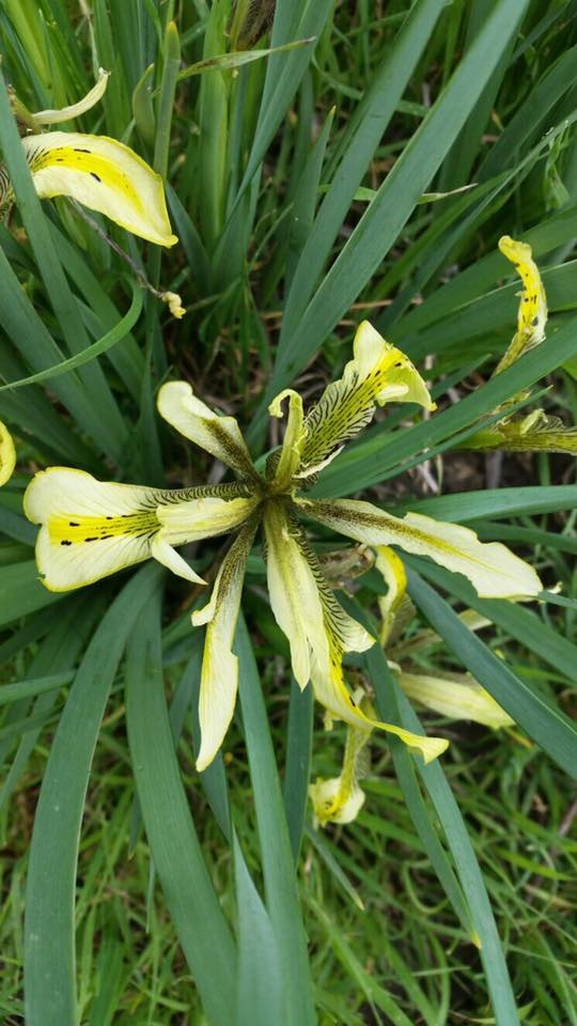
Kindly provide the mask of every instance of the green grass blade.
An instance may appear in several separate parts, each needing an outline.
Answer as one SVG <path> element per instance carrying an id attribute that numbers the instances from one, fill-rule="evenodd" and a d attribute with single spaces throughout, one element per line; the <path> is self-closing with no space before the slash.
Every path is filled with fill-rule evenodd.
<path id="1" fill-rule="evenodd" d="M 403 152 L 326 276 L 302 317 L 281 337 L 275 371 L 256 417 L 258 426 L 273 395 L 287 384 L 305 364 L 364 287 L 395 240 L 461 130 L 510 41 L 515 35 L 527 6 L 526 0 L 513 6 L 501 0 L 493 8 L 474 44 L 457 69 L 449 84 Z"/>
<path id="2" fill-rule="evenodd" d="M 92 758 L 109 692 L 126 642 L 142 609 L 159 585 L 158 567 L 148 566 L 136 574 L 109 608 L 88 647 L 71 690 L 54 739 L 37 809 L 30 854 L 25 929 L 25 986 L 26 1020 L 29 1026 L 76 1026 L 74 927 L 74 901 L 79 838 L 84 803 Z"/>
<path id="3" fill-rule="evenodd" d="M 258 170 L 277 129 L 283 119 L 308 65 L 313 58 L 313 45 L 270 55 L 267 61 L 267 71 L 263 89 L 258 121 L 251 150 L 239 192 L 239 197 L 249 185 Z M 319 36 L 330 14 L 332 5 L 331 0 L 278 0 L 271 39 L 271 47 L 278 48 L 299 39 L 304 40 Z"/>
<path id="4" fill-rule="evenodd" d="M 153 861 L 182 947 L 193 974 L 211 1025 L 226 1026 L 232 1022 L 236 979 L 236 949 L 210 877 L 193 823 L 178 766 L 165 698 L 162 669 L 161 614 L 160 596 L 157 591 L 154 599 L 148 601 L 131 636 L 127 650 L 126 673 L 127 727 L 140 806 Z"/>
<path id="5" fill-rule="evenodd" d="M 450 588 L 451 594 L 469 607 L 474 609 L 500 627 L 510 636 L 521 642 L 524 647 L 537 654 L 543 660 L 563 674 L 572 682 L 575 677 L 575 668 L 577 661 L 577 646 L 564 636 L 541 621 L 535 613 L 519 604 L 505 601 L 480 599 L 472 587 L 459 576 L 449 579 L 447 572 L 439 568 L 426 564 L 426 575 L 436 584 L 445 589 Z"/>
<path id="6" fill-rule="evenodd" d="M 278 948 L 283 976 L 283 1026 L 313 1026 L 315 1019 L 312 999 L 310 973 L 306 944 L 299 903 L 294 865 L 277 770 L 262 692 L 251 642 L 242 618 L 237 633 L 235 646 L 239 660 L 240 696 L 260 843 L 265 891 L 265 903 L 272 922 Z"/>
<path id="7" fill-rule="evenodd" d="M 574 510 L 577 506 L 577 485 L 557 485 L 502 488 L 495 490 L 473 491 L 420 500 L 416 503 L 403 503 L 395 506 L 395 514 L 401 515 L 410 509 L 417 509 L 421 513 L 451 522 L 470 521 L 488 517 L 505 517 L 509 520 L 512 516 L 521 515 L 542 514 L 564 510 Z"/>
<path id="8" fill-rule="evenodd" d="M 395 768 L 401 767 L 408 756 L 417 768 L 437 814 L 455 865 L 468 908 L 472 927 L 479 945 L 496 1022 L 514 1026 L 519 1023 L 514 996 L 483 877 L 462 817 L 439 760 L 425 766 L 421 760 L 401 753 L 402 742 L 391 736 L 390 744 L 395 760 Z M 420 722 L 391 676 L 383 651 L 375 647 L 371 652 L 375 670 L 372 679 L 381 715 L 390 722 L 396 722 L 415 733 L 423 733 Z M 399 782 L 407 780 L 403 772 Z M 464 909 L 467 924 L 469 916 Z M 411 815 L 414 811 L 409 804 Z"/>
<path id="9" fill-rule="evenodd" d="M 312 749 L 312 733 L 314 701 L 311 687 L 307 687 L 302 693 L 294 680 L 291 684 L 291 692 L 287 733 L 287 752 L 283 788 L 283 798 L 292 851 L 295 863 L 298 861 L 303 835 L 308 795 Z"/>
<path id="10" fill-rule="evenodd" d="M 316 286 L 320 274 L 365 173 L 405 90 L 414 69 L 434 29 L 437 20 L 445 5 L 444 0 L 420 0 L 412 8 L 394 43 L 355 112 L 341 145 L 344 151 L 342 160 L 330 183 L 330 188 L 322 203 L 312 228 L 301 251 L 300 258 L 285 305 L 283 335 L 292 335 L 308 304 Z"/>
<path id="11" fill-rule="evenodd" d="M 51 367 L 27 377 L 0 387 L 0 392 L 53 379 L 69 372 L 92 361 L 105 353 L 124 339 L 136 323 L 141 313 L 143 300 L 141 291 L 134 287 L 131 306 L 127 312 L 113 328 L 97 341 L 78 354 Z"/>
<path id="12" fill-rule="evenodd" d="M 577 767 L 575 756 L 577 741 L 577 726 L 542 693 L 531 687 L 515 674 L 498 658 L 465 626 L 450 606 L 413 571 L 409 571 L 409 593 L 436 632 L 441 636 L 460 661 L 476 679 L 555 762 L 572 777 L 577 778 Z"/>
<path id="13" fill-rule="evenodd" d="M 64 596 L 60 593 L 49 592 L 38 580 L 38 571 L 34 559 L 2 567 L 2 589 L 0 593 L 0 626 L 4 626 L 13 622 L 24 616 L 62 600 Z"/>
<path id="14" fill-rule="evenodd" d="M 266 1026 L 284 1021 L 282 1008 L 283 990 L 278 947 L 270 917 L 266 910 L 250 876 L 235 833 L 233 847 L 238 918 L 238 945 L 239 953 L 238 986 L 235 1011 L 234 1026 Z"/>
<path id="15" fill-rule="evenodd" d="M 0 705 L 18 701 L 24 698 L 34 697 L 40 694 L 60 688 L 71 681 L 74 675 L 72 671 L 68 671 L 37 678 L 30 678 L 11 684 L 4 684 L 0 690 Z"/>

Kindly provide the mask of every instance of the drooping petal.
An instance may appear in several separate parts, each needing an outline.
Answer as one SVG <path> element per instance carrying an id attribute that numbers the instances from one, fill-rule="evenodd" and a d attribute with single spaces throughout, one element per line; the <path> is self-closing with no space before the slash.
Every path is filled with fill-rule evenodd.
<path id="1" fill-rule="evenodd" d="M 258 477 L 253 465 L 250 455 L 235 418 L 228 416 L 220 416 L 194 395 L 192 388 L 186 381 L 175 381 L 163 385 L 158 393 L 157 407 L 162 417 L 184 436 L 240 474 L 253 480 Z"/>
<path id="2" fill-rule="evenodd" d="M 372 546 L 397 545 L 410 553 L 428 556 L 451 571 L 464 574 L 472 583 L 480 597 L 520 599 L 534 597 L 542 590 L 542 584 L 533 568 L 500 543 L 481 543 L 474 532 L 459 525 L 446 523 L 415 513 L 409 513 L 402 519 L 391 516 L 369 503 L 356 500 L 310 500 L 299 499 L 298 504 L 307 515 L 342 534 Z"/>
<path id="3" fill-rule="evenodd" d="M 218 486 L 172 491 L 111 482 L 100 482 L 84 471 L 55 467 L 36 474 L 24 495 L 24 511 L 29 520 L 41 526 L 36 545 L 36 561 L 44 584 L 50 591 L 64 591 L 81 587 L 153 556 L 182 576 L 199 583 L 203 581 L 174 553 L 172 557 L 165 546 L 154 550 L 161 528 L 157 510 L 168 503 L 171 509 L 181 502 L 188 506 L 192 497 L 202 503 L 207 491 L 215 491 Z"/>
<path id="4" fill-rule="evenodd" d="M 150 555 L 173 573 L 193 583 L 205 585 L 207 582 L 194 571 L 180 554 L 176 552 L 172 546 L 162 536 L 162 530 L 152 537 L 150 545 Z"/>
<path id="5" fill-rule="evenodd" d="M 417 403 L 427 409 L 435 409 L 425 383 L 410 360 L 398 349 L 385 341 L 369 322 L 365 321 L 358 328 L 354 342 L 354 359 L 345 365 L 342 379 L 330 384 L 304 421 L 305 441 L 303 446 L 298 477 L 303 478 L 315 473 L 336 456 L 347 440 L 358 434 L 371 420 L 376 408 L 390 401 L 403 401 Z"/>
<path id="6" fill-rule="evenodd" d="M 202 609 L 192 613 L 192 621 L 195 626 L 208 624 L 206 634 L 202 666 L 199 702 L 199 716 L 201 736 L 201 744 L 196 763 L 197 771 L 203 771 L 211 763 L 219 750 L 233 715 L 238 685 L 238 658 L 231 652 L 238 617 L 246 563 L 252 544 L 258 520 L 254 519 L 241 530 L 224 559 L 214 585 L 210 602 Z"/>
<path id="7" fill-rule="evenodd" d="M 309 785 L 308 794 L 313 805 L 314 825 L 324 827 L 329 823 L 346 824 L 355 820 L 365 801 L 365 794 L 355 779 L 348 787 L 344 787 L 342 777 L 334 778 L 326 779 L 318 778 L 314 784 Z"/>
<path id="8" fill-rule="evenodd" d="M 36 191 L 41 198 L 69 196 L 90 209 L 100 212 L 130 232 L 159 245 L 170 247 L 178 241 L 171 229 L 167 211 L 162 178 L 131 149 L 116 140 L 103 136 L 61 132 L 51 132 L 27 137 L 22 140 Z"/>
<path id="9" fill-rule="evenodd" d="M 16 453 L 12 437 L 4 424 L 0 420 L 0 486 L 6 483 L 10 478 L 14 470 L 16 459 Z"/>
<path id="10" fill-rule="evenodd" d="M 517 321 L 517 331 L 503 357 L 496 368 L 495 373 L 500 373 L 508 367 L 525 352 L 542 342 L 545 336 L 545 328 L 547 320 L 547 306 L 545 293 L 538 268 L 532 258 L 532 251 L 530 245 L 514 240 L 508 236 L 504 236 L 498 241 L 499 248 L 505 257 L 513 263 L 523 283 Z"/>
<path id="11" fill-rule="evenodd" d="M 366 747 L 372 732 L 372 728 L 348 726 L 346 743 L 341 773 L 338 777 L 327 780 L 317 778 L 316 783 L 309 786 L 308 793 L 313 804 L 315 825 L 325 826 L 330 822 L 344 824 L 354 820 L 364 803 L 365 795 L 358 783 L 359 779 L 366 775 L 369 763 Z M 363 700 L 363 691 L 354 694 L 360 705 Z"/>
<path id="12" fill-rule="evenodd" d="M 331 634 L 330 659 L 324 664 L 313 656 L 311 676 L 315 697 L 327 710 L 331 718 L 340 719 L 356 729 L 365 730 L 379 729 L 396 736 L 408 747 L 419 752 L 427 763 L 438 757 L 448 746 L 448 741 L 443 738 L 422 736 L 390 723 L 374 719 L 366 715 L 346 686 L 342 664 L 344 650 L 335 634 Z"/>
<path id="13" fill-rule="evenodd" d="M 445 749 L 448 743 L 445 739 L 420 737 L 402 728 L 369 718 L 363 711 L 345 684 L 342 663 L 344 652 L 362 652 L 372 646 L 374 640 L 363 627 L 345 612 L 325 580 L 321 566 L 301 527 L 284 504 L 269 502 L 264 514 L 267 549 L 268 586 L 272 609 L 279 625 L 289 639 L 293 672 L 300 687 L 304 689 L 310 677 L 316 699 L 325 707 L 331 717 L 340 719 L 358 730 L 383 729 L 400 737 L 406 744 L 422 753 L 426 761 L 433 759 Z"/>
<path id="14" fill-rule="evenodd" d="M 301 452 L 305 439 L 302 397 L 292 389 L 284 389 L 272 402 L 269 407 L 269 415 L 280 418 L 283 416 L 282 403 L 285 398 L 289 397 L 289 411 L 288 422 L 280 454 L 276 463 L 274 475 L 271 485 L 271 490 L 285 491 L 289 488 L 292 480 L 299 468 L 301 457 Z"/>
<path id="15" fill-rule="evenodd" d="M 417 701 L 426 707 L 456 720 L 469 720 L 494 729 L 513 724 L 514 721 L 482 686 L 469 675 L 453 676 L 452 678 L 422 674 L 405 673 L 401 668 L 397 675 L 400 685 L 408 697 Z"/>
<path id="16" fill-rule="evenodd" d="M 99 67 L 98 80 L 92 88 L 81 100 L 76 103 L 60 109 L 48 109 L 37 112 L 33 115 L 33 123 L 38 126 L 60 123 L 79 117 L 90 110 L 100 101 L 106 90 L 108 82 L 109 72 Z"/>

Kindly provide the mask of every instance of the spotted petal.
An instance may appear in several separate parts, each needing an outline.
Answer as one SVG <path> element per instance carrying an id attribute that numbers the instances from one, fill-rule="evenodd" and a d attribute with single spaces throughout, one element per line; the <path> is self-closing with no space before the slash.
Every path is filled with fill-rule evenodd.
<path id="1" fill-rule="evenodd" d="M 162 178 L 128 147 L 108 137 L 58 131 L 28 136 L 22 140 L 36 191 L 41 198 L 69 196 L 90 209 L 100 212 L 130 232 L 159 245 L 170 247 L 178 241 L 171 230 L 166 207 Z"/>
<path id="2" fill-rule="evenodd" d="M 346 364 L 342 378 L 328 385 L 318 402 L 305 419 L 304 428 L 306 439 L 303 445 L 298 477 L 306 477 L 318 471 L 337 455 L 347 440 L 353 437 L 369 424 L 377 407 L 391 401 L 403 401 L 416 403 L 428 409 L 434 409 L 427 387 L 411 361 L 398 349 L 384 340 L 368 321 L 363 321 L 355 334 L 353 360 Z"/>
<path id="3" fill-rule="evenodd" d="M 11 476 L 14 470 L 16 459 L 15 447 L 11 436 L 4 424 L 0 420 L 0 485 L 5 484 Z"/>
<path id="4" fill-rule="evenodd" d="M 24 495 L 24 511 L 29 520 L 40 525 L 36 546 L 36 560 L 43 584 L 51 591 L 64 591 L 81 587 L 151 557 L 155 557 L 174 572 L 199 583 L 204 583 L 177 553 L 173 552 L 167 539 L 160 539 L 161 524 L 158 517 L 158 509 L 164 504 L 188 503 L 193 496 L 201 503 L 207 488 L 171 491 L 118 483 L 100 482 L 84 471 L 55 467 L 36 474 Z"/>
<path id="5" fill-rule="evenodd" d="M 235 418 L 228 416 L 220 416 L 194 395 L 192 388 L 186 381 L 174 381 L 162 386 L 158 395 L 157 406 L 162 417 L 184 436 L 240 474 L 254 479 L 257 475 L 247 448 Z"/>
<path id="6" fill-rule="evenodd" d="M 346 536 L 371 546 L 397 545 L 409 553 L 428 556 L 451 571 L 464 574 L 472 583 L 480 597 L 516 599 L 534 597 L 543 589 L 535 570 L 500 543 L 481 543 L 474 532 L 461 526 L 440 521 L 415 513 L 409 513 L 402 519 L 391 516 L 369 503 L 356 500 L 298 500 L 298 504 L 307 515 Z"/>
<path id="7" fill-rule="evenodd" d="M 528 244 L 514 240 L 508 236 L 502 236 L 499 241 L 499 248 L 505 257 L 513 263 L 522 281 L 523 285 L 518 312 L 517 331 L 503 357 L 497 367 L 495 373 L 500 373 L 508 367 L 525 352 L 542 342 L 545 336 L 545 328 L 547 320 L 547 306 L 545 293 L 538 268 L 532 258 L 532 250 Z"/>
<path id="8" fill-rule="evenodd" d="M 199 702 L 199 716 L 201 736 L 201 744 L 196 763 L 197 770 L 202 771 L 211 763 L 219 750 L 233 715 L 238 685 L 238 658 L 231 652 L 239 611 L 245 568 L 257 525 L 254 519 L 244 527 L 225 556 L 216 579 L 210 601 L 202 610 L 195 611 L 192 615 L 193 625 L 208 624 L 206 634 L 202 666 Z"/>

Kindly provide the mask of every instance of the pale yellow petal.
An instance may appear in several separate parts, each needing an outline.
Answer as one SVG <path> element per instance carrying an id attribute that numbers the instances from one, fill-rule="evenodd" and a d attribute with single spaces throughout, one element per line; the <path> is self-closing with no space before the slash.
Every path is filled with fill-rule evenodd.
<path id="1" fill-rule="evenodd" d="M 201 736 L 201 743 L 196 763 L 197 770 L 202 771 L 212 762 L 221 746 L 234 712 L 238 683 L 238 660 L 232 650 L 239 610 L 246 564 L 257 525 L 254 521 L 244 527 L 225 556 L 214 585 L 212 596 L 207 608 L 193 613 L 193 625 L 207 624 L 201 678 L 199 702 L 199 716 Z"/>
<path id="2" fill-rule="evenodd" d="M 371 420 L 376 408 L 390 401 L 403 401 L 417 403 L 428 409 L 435 408 L 425 383 L 409 359 L 398 349 L 385 341 L 368 322 L 364 321 L 358 328 L 354 343 L 354 358 L 345 366 L 342 378 L 330 384 L 304 421 L 306 439 L 302 448 L 299 477 L 303 478 L 317 472 L 339 452 L 345 442 L 359 433 Z"/>
<path id="3" fill-rule="evenodd" d="M 542 590 L 541 581 L 531 566 L 516 556 L 502 543 L 481 543 L 474 532 L 461 526 L 440 521 L 415 513 L 409 513 L 402 519 L 391 516 L 369 503 L 356 500 L 302 500 L 297 503 L 307 515 L 349 537 L 375 547 L 394 544 L 408 552 L 429 557 L 451 571 L 464 574 L 472 583 L 480 597 L 520 599 L 534 597 Z"/>
<path id="4" fill-rule="evenodd" d="M 157 406 L 162 417 L 184 436 L 240 474 L 254 479 L 257 475 L 247 448 L 235 418 L 228 416 L 220 416 L 194 395 L 192 388 L 186 381 L 174 381 L 162 386 L 158 395 Z"/>
<path id="5" fill-rule="evenodd" d="M 150 557 L 150 542 L 160 527 L 156 514 L 157 501 L 162 492 L 146 487 L 100 482 L 84 471 L 56 467 L 43 471 L 35 475 L 24 496 L 24 512 L 30 521 L 41 525 L 36 544 L 36 559 L 42 582 L 50 591 L 66 591 L 86 585 Z"/>
<path id="6" fill-rule="evenodd" d="M 344 792 L 341 777 L 328 779 L 317 778 L 314 784 L 309 785 L 308 794 L 313 805 L 314 819 L 315 825 L 325 826 L 329 823 L 344 824 L 351 822 L 357 817 L 365 801 L 365 794 L 356 781 Z"/>
<path id="7" fill-rule="evenodd" d="M 207 582 L 194 571 L 180 554 L 176 552 L 173 548 L 162 536 L 162 530 L 151 539 L 151 556 L 176 575 L 181 577 L 193 583 L 205 585 Z"/>
<path id="8" fill-rule="evenodd" d="M 419 752 L 427 763 L 438 757 L 448 746 L 448 741 L 443 738 L 417 735 L 394 724 L 374 719 L 365 714 L 346 687 L 341 664 L 333 651 L 330 666 L 323 665 L 313 660 L 312 681 L 315 697 L 328 711 L 332 718 L 341 720 L 355 728 L 368 730 L 379 729 L 397 736 L 405 745 Z"/>
<path id="9" fill-rule="evenodd" d="M 100 212 L 130 232 L 159 245 L 170 247 L 178 241 L 171 229 L 167 211 L 162 178 L 128 147 L 109 137 L 61 132 L 51 132 L 27 137 L 22 140 L 36 191 L 41 198 L 69 196 L 90 209 Z"/>
<path id="10" fill-rule="evenodd" d="M 230 532 L 238 527 L 250 517 L 260 502 L 258 497 L 233 496 L 229 498 L 208 495 L 200 498 L 194 498 L 190 501 L 164 505 L 158 509 L 157 516 L 162 527 L 161 538 L 172 545 L 178 545 Z"/>
<path id="11" fill-rule="evenodd" d="M 203 501 L 207 492 L 226 491 L 236 486 L 203 486 L 191 489 L 165 490 L 112 482 L 100 482 L 84 471 L 58 467 L 50 468 L 35 475 L 24 496 L 24 511 L 29 520 L 41 526 L 36 545 L 36 559 L 44 584 L 49 590 L 64 591 L 83 586 L 154 555 L 161 562 L 180 575 L 201 582 L 177 553 L 171 553 L 165 539 L 157 538 L 162 527 L 157 512 L 166 504 L 172 509 L 181 504 L 186 506 Z M 153 542 L 157 546 L 153 554 Z"/>
<path id="12" fill-rule="evenodd" d="M 100 67 L 98 80 L 91 90 L 77 103 L 58 109 L 48 109 L 37 112 L 33 115 L 33 123 L 39 126 L 59 123 L 71 120 L 82 115 L 90 110 L 100 101 L 106 90 L 110 73 Z"/>
<path id="13" fill-rule="evenodd" d="M 283 416 L 282 403 L 285 398 L 289 397 L 289 413 L 288 422 L 281 451 L 276 462 L 274 475 L 271 485 L 273 490 L 286 491 L 290 486 L 292 480 L 299 467 L 302 447 L 305 440 L 303 409 L 302 399 L 298 393 L 290 389 L 286 389 L 274 398 L 269 407 L 269 415 L 280 418 Z"/>
<path id="14" fill-rule="evenodd" d="M 513 263 L 523 283 L 517 321 L 517 331 L 504 356 L 496 368 L 495 373 L 500 373 L 508 367 L 525 352 L 542 342 L 545 336 L 545 328 L 547 320 L 547 306 L 545 293 L 538 268 L 532 258 L 532 250 L 528 244 L 514 240 L 508 236 L 504 236 L 498 241 L 499 248 L 505 257 Z"/>
<path id="15" fill-rule="evenodd" d="M 390 634 L 398 611 L 406 594 L 407 578 L 403 563 L 394 551 L 388 546 L 378 546 L 376 550 L 375 568 L 382 574 L 388 589 L 386 595 L 378 597 L 378 604 L 382 622 L 379 638 L 381 645 L 385 645 Z"/>
<path id="16" fill-rule="evenodd" d="M 12 437 L 4 424 L 0 420 L 0 486 L 4 484 L 9 480 L 13 473 L 16 461 L 16 455 L 15 448 Z"/>
<path id="17" fill-rule="evenodd" d="M 318 656 L 324 661 L 328 660 L 328 641 L 324 625 L 323 611 L 316 580 L 309 562 L 303 554 L 300 529 L 287 510 L 286 506 L 280 502 L 267 504 L 264 514 L 269 599 L 275 618 L 288 639 L 291 652 L 291 660 L 294 676 L 301 689 L 307 685 L 311 675 L 311 650 L 316 651 Z"/>
<path id="18" fill-rule="evenodd" d="M 498 704 L 489 693 L 471 677 L 467 676 L 460 680 L 420 673 L 418 674 L 406 673 L 401 670 L 397 675 L 400 685 L 409 698 L 417 701 L 427 708 L 456 720 L 469 720 L 496 729 L 513 724 L 514 720 Z"/>

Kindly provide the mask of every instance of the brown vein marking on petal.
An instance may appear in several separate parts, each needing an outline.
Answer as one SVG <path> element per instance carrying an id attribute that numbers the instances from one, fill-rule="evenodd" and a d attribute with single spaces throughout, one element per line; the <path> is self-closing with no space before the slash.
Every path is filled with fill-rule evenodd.
<path id="1" fill-rule="evenodd" d="M 216 437 L 218 443 L 229 458 L 230 465 L 241 464 L 245 473 L 252 479 L 259 477 L 258 473 L 252 463 L 248 455 L 242 447 L 236 445 L 231 438 L 227 430 L 219 424 L 218 418 L 212 420 L 204 419 L 208 428 Z"/>

